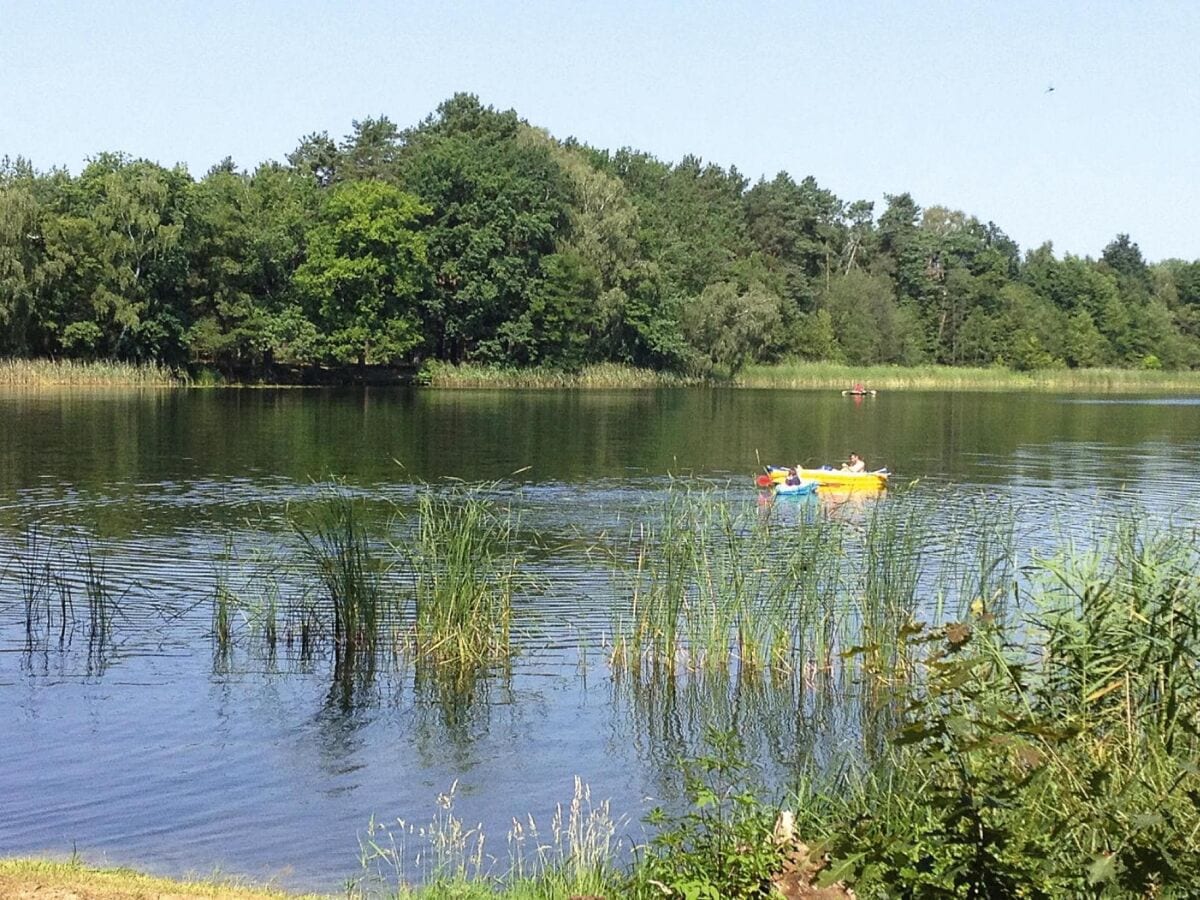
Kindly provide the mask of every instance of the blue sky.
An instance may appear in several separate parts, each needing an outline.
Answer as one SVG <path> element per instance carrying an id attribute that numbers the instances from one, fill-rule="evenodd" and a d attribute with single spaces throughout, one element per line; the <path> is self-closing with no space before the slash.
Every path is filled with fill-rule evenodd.
<path id="1" fill-rule="evenodd" d="M 310 131 L 345 136 L 355 118 L 386 115 L 401 126 L 415 123 L 455 91 L 469 91 L 548 130 L 606 148 L 633 147 L 672 161 L 689 152 L 755 178 L 785 170 L 797 178 L 810 174 L 844 200 L 873 199 L 909 190 L 920 205 L 946 205 L 997 223 L 1026 249 L 1052 239 L 1057 251 L 1096 256 L 1118 232 L 1129 232 L 1149 259 L 1200 257 L 1200 3 L 966 2 L 817 3 L 511 2 L 173 2 L 0 0 L 0 155 L 25 155 L 40 169 L 62 164 L 77 172 L 85 158 L 104 150 L 122 150 L 167 164 L 183 161 L 197 178 L 227 154 L 244 167 L 283 157 Z"/>

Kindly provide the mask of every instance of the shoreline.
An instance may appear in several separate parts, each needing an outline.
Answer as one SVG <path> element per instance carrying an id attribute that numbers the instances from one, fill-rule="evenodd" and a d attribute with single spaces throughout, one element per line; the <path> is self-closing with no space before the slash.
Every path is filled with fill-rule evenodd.
<path id="1" fill-rule="evenodd" d="M 193 374 L 153 365 L 57 360 L 6 360 L 0 360 L 0 390 L 33 390 L 68 387 L 86 389 L 135 388 L 220 388 L 415 387 L 437 390 L 606 390 L 702 387 L 744 390 L 844 390 L 857 382 L 876 392 L 916 391 L 1078 393 L 1124 394 L 1141 393 L 1200 393 L 1200 372 L 1104 368 L 1019 371 L 997 368 L 869 366 L 859 367 L 829 363 L 783 363 L 751 366 L 732 378 L 697 377 L 609 363 L 587 366 L 577 372 L 439 364 L 417 371 L 409 367 L 277 367 L 270 378 L 226 379 L 204 368 Z"/>
<path id="2" fill-rule="evenodd" d="M 170 878 L 152 875 L 127 867 L 93 865 L 74 859 L 62 860 L 51 857 L 22 856 L 0 858 L 0 896 L 44 900 L 132 900 L 136 898 L 157 898 L 161 900 L 196 897 L 210 898 L 214 900 L 323 900 L 334 895 L 296 893 L 254 884 L 245 879 L 223 876 Z"/>

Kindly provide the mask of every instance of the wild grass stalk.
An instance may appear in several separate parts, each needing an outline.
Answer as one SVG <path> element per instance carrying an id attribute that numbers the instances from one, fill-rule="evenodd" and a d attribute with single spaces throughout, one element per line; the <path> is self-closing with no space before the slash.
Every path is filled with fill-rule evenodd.
<path id="1" fill-rule="evenodd" d="M 86 536 L 76 542 L 73 550 L 76 566 L 81 575 L 83 592 L 87 603 L 88 619 L 88 645 L 93 651 L 102 652 L 111 641 L 115 616 L 121 612 L 108 577 L 106 562 L 98 547 Z"/>
<path id="2" fill-rule="evenodd" d="M 75 600 L 75 588 L 78 574 L 73 572 L 59 541 L 42 533 L 35 525 L 26 529 L 23 549 L 15 558 L 23 607 L 27 648 L 44 647 L 57 632 L 58 647 L 66 649 L 80 621 Z M 92 552 L 90 543 L 85 541 L 82 555 L 79 547 L 75 547 L 75 561 L 81 568 L 85 596 L 89 647 L 103 652 L 110 640 L 115 603 L 104 579 L 103 564 Z"/>
<path id="3" fill-rule="evenodd" d="M 414 644 L 417 656 L 426 663 L 448 666 L 465 672 L 508 660 L 512 653 L 511 636 L 513 594 L 520 580 L 521 557 L 514 545 L 514 521 L 484 494 L 486 485 L 443 491 L 426 490 L 420 497 L 417 530 L 410 543 L 395 548 L 412 566 L 415 582 Z"/>
<path id="4" fill-rule="evenodd" d="M 48 638 L 53 629 L 54 604 L 53 600 L 57 583 L 52 569 L 50 547 L 36 527 L 29 527 L 24 531 L 23 547 L 14 557 L 22 603 L 27 647 L 31 647 Z M 67 603 L 69 598 L 59 592 L 62 614 L 60 625 L 60 639 L 65 638 Z"/>
<path id="5" fill-rule="evenodd" d="M 110 582 L 104 558 L 96 544 L 89 537 L 49 536 L 34 525 L 26 529 L 22 546 L 9 561 L 16 573 L 23 616 L 27 649 L 44 648 L 55 635 L 61 650 L 68 647 L 77 629 L 86 628 L 89 656 L 101 664 L 111 642 L 116 618 L 120 613 L 117 597 Z M 76 602 L 78 593 L 82 595 L 82 604 Z"/>
<path id="6" fill-rule="evenodd" d="M 955 541 L 952 547 L 942 549 L 941 562 L 945 571 L 944 583 L 957 589 L 948 611 L 953 619 L 961 620 L 972 612 L 985 611 L 999 618 L 1005 618 L 1009 612 L 1009 600 L 1017 575 L 1017 554 L 1014 513 L 1010 505 L 991 498 L 981 498 L 969 507 L 947 528 L 955 532 Z"/>
<path id="7" fill-rule="evenodd" d="M 231 571 L 234 560 L 234 538 L 230 535 L 225 538 L 223 551 L 217 559 L 214 575 L 211 621 L 211 634 L 215 644 L 214 648 L 217 661 L 223 663 L 227 662 L 233 645 L 235 615 L 241 603 L 231 584 Z"/>
<path id="8" fill-rule="evenodd" d="M 226 656 L 232 647 L 234 612 L 239 604 L 238 598 L 226 583 L 219 583 L 215 586 L 213 607 L 212 630 L 218 652 L 222 656 Z"/>
<path id="9" fill-rule="evenodd" d="M 614 639 L 610 657 L 614 667 L 632 672 L 636 678 L 644 663 L 657 670 L 673 673 L 686 648 L 682 643 L 685 625 L 684 616 L 692 587 L 698 536 L 696 531 L 695 508 L 688 497 L 672 492 L 656 522 L 640 523 L 632 537 L 634 560 L 630 586 L 631 594 L 628 611 L 619 611 L 614 626 Z"/>
<path id="10" fill-rule="evenodd" d="M 557 806 L 547 835 L 532 816 L 514 817 L 508 832 L 508 861 L 487 853 L 487 839 L 480 826 L 469 827 L 455 812 L 456 784 L 437 798 L 438 811 L 429 823 L 420 826 L 402 819 L 389 826 L 372 820 L 360 842 L 360 862 L 372 885 L 384 884 L 398 898 L 481 900 L 501 896 L 516 900 L 566 900 L 571 897 L 616 896 L 623 879 L 615 864 L 621 852 L 615 837 L 619 823 L 613 819 L 607 801 L 593 802 L 590 788 L 576 776 L 571 802 Z"/>
<path id="11" fill-rule="evenodd" d="M 856 612 L 865 661 L 871 671 L 885 680 L 901 675 L 897 670 L 907 662 L 903 657 L 903 631 L 914 619 L 918 603 L 918 590 L 926 548 L 932 536 L 930 511 L 923 503 L 893 498 L 886 504 L 876 504 L 867 518 L 861 553 L 863 567 L 861 589 L 854 594 L 858 600 Z"/>

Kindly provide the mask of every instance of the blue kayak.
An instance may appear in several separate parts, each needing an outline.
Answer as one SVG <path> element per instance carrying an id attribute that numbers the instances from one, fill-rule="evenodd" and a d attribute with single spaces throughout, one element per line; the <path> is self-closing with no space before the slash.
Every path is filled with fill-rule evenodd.
<path id="1" fill-rule="evenodd" d="M 815 480 L 802 480 L 797 484 L 788 484 L 784 482 L 774 484 L 774 491 L 777 495 L 800 496 L 815 494 L 819 483 Z"/>

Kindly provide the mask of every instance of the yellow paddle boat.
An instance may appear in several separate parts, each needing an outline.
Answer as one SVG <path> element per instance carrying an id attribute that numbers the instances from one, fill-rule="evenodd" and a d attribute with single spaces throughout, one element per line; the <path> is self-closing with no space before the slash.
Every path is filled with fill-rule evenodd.
<path id="1" fill-rule="evenodd" d="M 816 481 L 819 486 L 829 486 L 841 489 L 858 489 L 870 491 L 878 491 L 887 488 L 889 473 L 886 469 L 858 473 L 826 467 L 817 469 L 797 468 L 796 472 L 803 481 Z M 771 466 L 767 468 L 764 474 L 758 476 L 756 480 L 759 486 L 768 487 L 785 481 L 788 475 L 788 467 Z"/>

